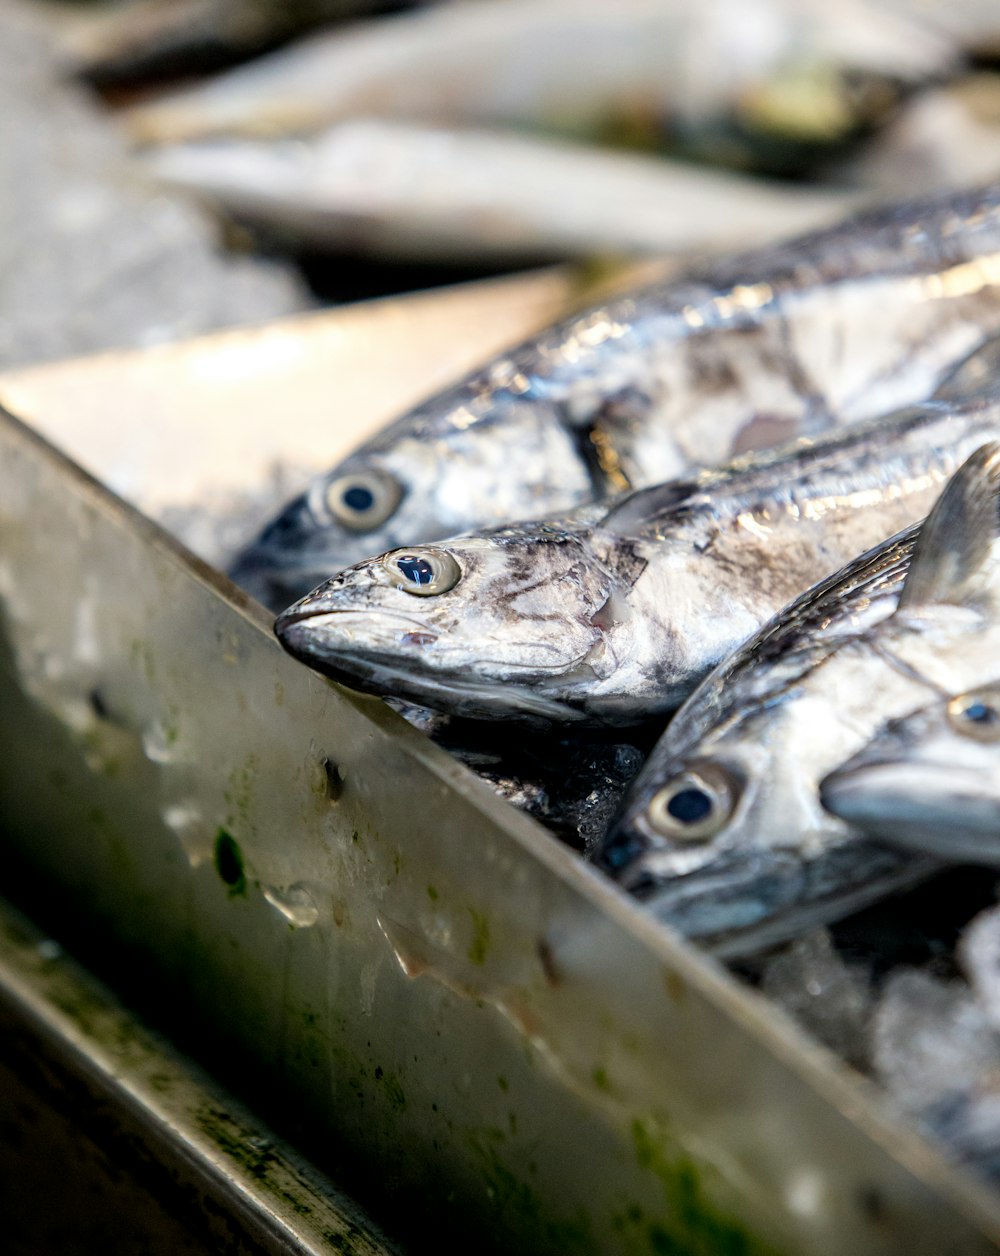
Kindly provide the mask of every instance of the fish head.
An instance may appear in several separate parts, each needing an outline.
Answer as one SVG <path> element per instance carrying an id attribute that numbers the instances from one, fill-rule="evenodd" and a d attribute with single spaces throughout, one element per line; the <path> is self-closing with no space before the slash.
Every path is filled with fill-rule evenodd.
<path id="1" fill-rule="evenodd" d="M 688 698 L 639 773 L 596 861 L 660 920 L 724 959 L 745 955 L 862 906 L 896 884 L 918 879 L 912 856 L 870 840 L 819 803 L 818 781 L 859 746 L 858 729 L 872 726 L 873 686 L 893 688 L 897 675 L 869 652 L 851 606 L 869 602 L 860 586 L 836 613 L 834 589 L 808 595 L 773 625 L 773 653 L 766 632 L 740 649 Z M 898 588 L 864 609 L 861 622 L 880 623 L 896 603 Z M 824 625 L 815 638 L 812 624 Z"/>
<path id="2" fill-rule="evenodd" d="M 743 938 L 760 939 L 800 910 L 805 892 L 804 846 L 825 844 L 832 828 L 839 837 L 846 825 L 823 812 L 795 772 L 799 764 L 784 757 L 790 731 L 765 719 L 744 723 L 739 734 L 709 738 L 670 755 L 656 752 L 633 785 L 624 808 L 606 839 L 597 862 L 664 922 L 723 956 L 740 953 Z"/>
<path id="3" fill-rule="evenodd" d="M 986 684 L 886 723 L 866 746 L 821 782 L 821 800 L 828 810 L 862 831 L 910 850 L 923 850 L 946 858 L 1000 864 L 1000 684 Z"/>
<path id="4" fill-rule="evenodd" d="M 432 541 L 513 520 L 528 519 L 573 508 L 593 495 L 593 484 L 577 456 L 571 435 L 536 404 L 524 401 L 519 405 L 496 403 L 489 418 L 457 403 L 425 418 L 415 411 L 321 476 L 289 504 L 236 559 L 229 573 L 236 582 L 273 609 L 281 610 L 338 571 L 378 554 L 420 541 Z M 518 471 L 511 469 L 512 451 L 516 451 Z"/>
<path id="5" fill-rule="evenodd" d="M 473 718 L 522 718 L 545 722 L 579 717 L 570 704 L 575 677 L 590 674 L 588 664 L 604 642 L 599 612 L 609 599 L 613 580 L 576 537 L 551 524 L 512 527 L 432 545 L 399 548 L 345 570 L 290 607 L 275 623 L 282 646 L 307 664 L 352 687 L 405 699 Z"/>
<path id="6" fill-rule="evenodd" d="M 350 458 L 311 482 L 307 490 L 290 501 L 252 544 L 240 553 L 230 570 L 231 577 L 264 604 L 279 610 L 327 578 L 335 571 L 394 544 L 398 525 L 406 526 L 407 509 L 401 509 L 412 487 L 384 453 L 368 451 Z"/>

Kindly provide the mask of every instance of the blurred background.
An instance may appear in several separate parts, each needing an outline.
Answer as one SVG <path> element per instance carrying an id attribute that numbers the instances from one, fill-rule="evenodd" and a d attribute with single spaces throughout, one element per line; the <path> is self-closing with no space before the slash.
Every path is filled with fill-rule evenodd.
<path id="1" fill-rule="evenodd" d="M 990 179 L 1000 168 L 1000 7 L 990 0 L 702 0 L 451 0 L 409 4 L 362 0 L 0 0 L 0 368 L 119 347 L 147 345 L 332 303 L 556 262 L 572 262 L 597 275 L 637 257 L 678 261 L 774 239 L 838 219 L 858 206 Z"/>

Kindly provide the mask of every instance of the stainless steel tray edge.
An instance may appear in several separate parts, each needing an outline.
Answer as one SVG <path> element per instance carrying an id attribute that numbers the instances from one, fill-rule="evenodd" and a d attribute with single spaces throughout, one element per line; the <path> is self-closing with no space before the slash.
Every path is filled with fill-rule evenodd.
<path id="1" fill-rule="evenodd" d="M 265 1077 L 308 1105 L 314 1119 L 374 1164 L 393 1165 L 392 1186 L 454 1203 L 504 1242 L 526 1251 L 963 1252 L 991 1250 L 1000 1232 L 994 1200 L 950 1170 L 914 1136 L 883 1118 L 874 1099 L 708 961 L 675 943 L 524 816 L 514 813 L 385 708 L 324 683 L 281 654 L 258 611 L 235 603 L 230 588 L 12 418 L 0 421 L 0 823 L 16 857 L 77 901 L 81 916 L 118 939 L 241 1043 Z"/>

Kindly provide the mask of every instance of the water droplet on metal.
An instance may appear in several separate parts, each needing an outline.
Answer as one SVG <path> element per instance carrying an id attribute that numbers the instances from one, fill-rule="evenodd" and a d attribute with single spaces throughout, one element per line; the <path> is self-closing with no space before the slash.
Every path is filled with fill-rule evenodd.
<path id="1" fill-rule="evenodd" d="M 162 721 L 156 719 L 142 734 L 142 747 L 147 758 L 153 763 L 169 763 L 177 760 L 176 741 L 176 731 L 167 727 Z"/>
<path id="2" fill-rule="evenodd" d="M 174 832 L 192 868 L 198 867 L 211 853 L 212 847 L 211 836 L 206 830 L 201 811 L 197 805 L 189 801 L 184 800 L 165 806 L 161 812 L 161 817 L 165 825 Z"/>
<path id="3" fill-rule="evenodd" d="M 263 887 L 264 898 L 274 907 L 295 927 L 306 928 L 316 924 L 319 916 L 319 910 L 308 888 L 300 882 L 286 888 Z"/>

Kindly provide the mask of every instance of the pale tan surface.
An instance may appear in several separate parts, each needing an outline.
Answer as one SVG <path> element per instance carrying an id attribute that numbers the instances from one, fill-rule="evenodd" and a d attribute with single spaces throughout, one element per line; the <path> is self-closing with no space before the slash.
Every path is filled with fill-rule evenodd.
<path id="1" fill-rule="evenodd" d="M 155 517 L 166 507 L 206 502 L 208 495 L 244 490 L 267 478 L 277 464 L 309 472 L 331 464 L 401 411 L 474 367 L 477 363 L 546 325 L 581 300 L 586 288 L 571 270 L 550 271 L 364 303 L 139 351 L 125 351 L 10 371 L 0 376 L 0 403 L 34 426 L 92 474 Z"/>

